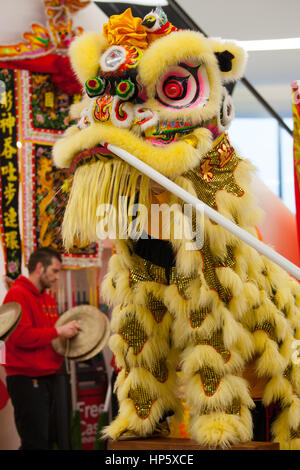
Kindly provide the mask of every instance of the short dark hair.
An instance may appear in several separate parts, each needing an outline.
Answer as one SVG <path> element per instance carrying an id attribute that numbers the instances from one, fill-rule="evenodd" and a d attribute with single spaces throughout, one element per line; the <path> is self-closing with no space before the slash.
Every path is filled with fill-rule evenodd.
<path id="1" fill-rule="evenodd" d="M 45 269 L 52 263 L 52 259 L 55 258 L 60 262 L 62 262 L 62 259 L 59 253 L 53 249 L 49 247 L 41 247 L 43 248 L 39 248 L 31 254 L 28 263 L 28 269 L 29 273 L 31 273 L 35 270 L 38 263 L 41 262 L 43 266 Z"/>

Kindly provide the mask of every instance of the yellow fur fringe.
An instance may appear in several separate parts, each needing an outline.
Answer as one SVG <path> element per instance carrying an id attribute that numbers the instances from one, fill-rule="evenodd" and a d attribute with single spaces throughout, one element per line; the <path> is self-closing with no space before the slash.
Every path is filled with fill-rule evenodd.
<path id="1" fill-rule="evenodd" d="M 144 176 L 140 176 L 139 172 L 127 166 L 120 160 L 114 160 L 110 162 L 100 162 L 83 165 L 76 170 L 69 199 L 66 209 L 62 227 L 64 245 L 67 249 L 72 248 L 75 239 L 81 243 L 92 242 L 100 238 L 105 239 L 108 232 L 111 238 L 127 238 L 127 226 L 123 226 L 122 221 L 129 221 L 133 219 L 129 212 L 135 202 L 136 195 L 139 190 L 138 203 L 148 207 L 148 197 L 149 179 Z M 104 213 L 98 212 L 102 206 Z M 140 187 L 137 186 L 140 177 Z M 105 216 L 106 223 L 102 221 Z"/>

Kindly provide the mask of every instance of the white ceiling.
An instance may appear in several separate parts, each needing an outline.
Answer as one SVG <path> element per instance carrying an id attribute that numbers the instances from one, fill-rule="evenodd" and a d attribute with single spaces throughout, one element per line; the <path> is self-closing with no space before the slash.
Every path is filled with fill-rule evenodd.
<path id="1" fill-rule="evenodd" d="M 180 5 L 208 35 L 238 40 L 273 39 L 291 37 L 300 37 L 300 0 L 215 0 L 211 1 L 195 0 L 176 0 Z M 291 82 L 300 78 L 300 50 L 291 50 L 290 51 L 250 52 L 245 76 L 282 117 L 291 116 Z M 0 24 L 0 44 L 7 44 L 21 41 L 23 32 L 28 31 L 32 22 L 39 22 L 45 25 L 46 19 L 42 0 L 0 0 L 1 9 Z M 235 88 L 234 97 L 238 115 L 268 115 L 262 107 L 244 86 L 241 85 Z M 80 25 L 87 29 L 102 31 L 102 25 L 106 20 L 105 16 L 96 5 L 92 4 L 76 15 L 74 21 L 76 25 Z"/>

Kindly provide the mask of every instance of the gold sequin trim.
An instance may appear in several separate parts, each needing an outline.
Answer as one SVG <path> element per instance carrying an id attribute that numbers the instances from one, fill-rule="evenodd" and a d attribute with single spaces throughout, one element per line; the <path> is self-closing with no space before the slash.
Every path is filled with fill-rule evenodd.
<path id="1" fill-rule="evenodd" d="M 130 368 L 126 360 L 126 357 L 124 357 L 125 367 L 125 378 L 127 378 L 130 372 Z"/>
<path id="2" fill-rule="evenodd" d="M 300 438 L 300 425 L 296 430 L 292 429 L 291 431 L 290 429 L 290 439 L 295 439 Z"/>
<path id="3" fill-rule="evenodd" d="M 226 414 L 239 415 L 241 414 L 241 404 L 240 400 L 236 399 L 234 399 L 229 407 L 226 408 L 225 411 Z"/>
<path id="4" fill-rule="evenodd" d="M 273 324 L 267 321 L 263 321 L 265 322 L 259 323 L 254 327 L 253 332 L 261 330 L 267 333 L 267 334 L 272 340 L 276 341 L 275 328 Z"/>
<path id="5" fill-rule="evenodd" d="M 224 266 L 222 267 L 228 266 L 232 268 L 234 267 L 234 260 L 233 251 L 231 247 L 227 247 L 227 253 L 222 262 L 220 259 L 214 257 L 209 247 L 207 239 L 205 241 L 203 247 L 201 251 L 204 257 L 204 264 L 203 273 L 206 281 L 209 287 L 217 292 L 223 302 L 227 304 L 231 301 L 232 295 L 230 289 L 223 287 L 216 273 L 215 267 L 219 266 L 217 267 Z"/>
<path id="6" fill-rule="evenodd" d="M 134 267 L 129 270 L 130 284 L 132 287 L 136 283 L 146 281 L 161 283 L 161 284 L 168 285 L 168 282 L 166 274 L 165 269 L 150 262 L 134 254 Z M 186 290 L 189 286 L 191 281 L 196 278 L 196 275 L 185 276 L 185 275 L 178 274 L 176 267 L 172 267 L 170 273 L 170 284 L 175 284 L 177 287 L 180 295 L 184 298 L 186 298 Z"/>
<path id="7" fill-rule="evenodd" d="M 285 317 L 287 317 L 289 312 L 288 313 L 288 309 L 285 305 L 281 310 L 281 311 Z"/>
<path id="8" fill-rule="evenodd" d="M 212 409 L 207 407 L 201 412 L 204 414 L 208 414 L 216 412 L 223 412 L 227 414 L 236 415 L 240 415 L 241 413 L 241 403 L 239 399 L 235 398 L 230 405 L 226 408 L 221 410 L 219 409 L 214 408 Z"/>
<path id="9" fill-rule="evenodd" d="M 166 363 L 166 359 L 162 358 L 164 359 L 157 360 L 152 366 L 153 367 L 149 367 L 144 363 L 142 363 L 140 367 L 142 367 L 148 371 L 153 375 L 155 379 L 162 383 L 166 382 L 168 378 L 168 369 Z M 125 376 L 126 378 L 129 374 L 131 370 L 129 365 L 126 360 L 126 358 L 124 358 L 125 364 Z"/>
<path id="10" fill-rule="evenodd" d="M 166 381 L 168 377 L 168 370 L 165 359 L 161 359 L 161 360 L 156 361 L 152 368 L 147 368 L 146 366 L 146 369 L 150 371 L 155 378 L 160 382 L 162 383 L 166 382 Z"/>
<path id="11" fill-rule="evenodd" d="M 130 284 L 131 286 L 138 282 L 149 281 L 156 282 L 164 284 L 167 284 L 167 280 L 166 276 L 165 269 L 159 266 L 153 264 L 149 261 L 143 259 L 136 255 L 134 255 L 134 267 L 130 271 Z"/>
<path id="12" fill-rule="evenodd" d="M 145 266 L 146 270 L 149 274 L 150 278 L 156 282 L 160 283 L 167 284 L 167 280 L 166 276 L 165 269 L 159 266 L 153 264 L 149 261 L 145 261 Z"/>
<path id="13" fill-rule="evenodd" d="M 225 133 L 219 140 L 213 149 L 208 152 L 201 162 L 200 167 L 189 171 L 183 175 L 192 182 L 198 198 L 213 208 L 217 210 L 216 197 L 217 191 L 224 190 L 238 197 L 243 196 L 244 190 L 236 184 L 234 176 L 234 171 L 241 160 L 236 154 Z M 232 247 L 227 247 L 227 256 L 223 259 L 219 259 L 214 257 L 209 247 L 208 241 L 204 239 L 204 244 L 201 250 L 204 258 L 204 268 L 203 273 L 207 283 L 211 289 L 215 290 L 223 301 L 228 304 L 232 296 L 230 290 L 222 286 L 215 272 L 215 267 L 226 266 L 234 269 L 235 261 Z"/>
<path id="14" fill-rule="evenodd" d="M 199 371 L 205 395 L 210 396 L 208 397 L 213 396 L 216 392 L 221 381 L 221 375 L 217 374 L 212 367 L 204 367 L 199 370 Z"/>
<path id="15" fill-rule="evenodd" d="M 232 269 L 234 268 L 235 264 L 235 260 L 233 247 L 231 246 L 227 246 L 226 249 L 226 254 L 225 258 L 222 259 L 217 257 L 214 258 L 214 263 L 215 267 L 228 267 Z"/>
<path id="16" fill-rule="evenodd" d="M 292 365 L 288 365 L 290 366 L 286 366 L 288 367 L 284 370 L 283 375 L 287 380 L 291 381 Z"/>
<path id="17" fill-rule="evenodd" d="M 210 313 L 208 308 L 206 306 L 195 311 L 193 311 L 191 312 L 189 317 L 191 326 L 193 329 L 198 328 L 200 327 L 207 316 Z"/>
<path id="18" fill-rule="evenodd" d="M 230 351 L 226 349 L 223 340 L 223 335 L 221 330 L 218 330 L 212 334 L 209 338 L 202 338 L 197 335 L 195 336 L 194 341 L 194 345 L 198 345 L 202 344 L 212 346 L 222 357 L 225 363 L 229 361 L 231 355 Z"/>
<path id="19" fill-rule="evenodd" d="M 133 317 L 128 319 L 120 329 L 119 333 L 122 338 L 128 343 L 129 347 L 132 347 L 135 355 L 139 354 L 143 348 L 148 338 L 142 327 L 135 317 Z"/>
<path id="20" fill-rule="evenodd" d="M 244 196 L 244 191 L 236 182 L 234 176 L 234 171 L 241 160 L 237 155 L 230 143 L 227 135 L 225 133 L 223 137 L 216 146 L 207 153 L 202 159 L 199 167 L 189 171 L 183 175 L 191 181 L 195 189 L 198 198 L 213 208 L 217 210 L 216 197 L 216 193 L 220 190 L 224 190 L 238 197 Z"/>
<path id="21" fill-rule="evenodd" d="M 152 280 L 148 278 L 150 277 L 143 275 L 145 274 L 141 272 L 134 269 L 130 269 L 130 286 L 131 286 L 138 282 L 139 282 L 147 281 Z"/>
<path id="22" fill-rule="evenodd" d="M 187 276 L 178 274 L 176 268 L 172 267 L 174 268 L 171 269 L 170 284 L 175 284 L 177 288 L 179 293 L 183 298 L 187 300 L 189 298 L 187 295 L 186 291 L 189 286 L 191 282 L 197 276 Z"/>
<path id="23" fill-rule="evenodd" d="M 131 389 L 129 393 L 129 398 L 132 399 L 136 410 L 137 415 L 142 419 L 146 419 L 149 417 L 151 410 L 152 406 L 156 399 L 153 399 L 149 393 L 145 389 L 141 387 L 137 387 L 136 389 Z"/>
<path id="24" fill-rule="evenodd" d="M 159 323 L 161 322 L 163 318 L 167 311 L 167 309 L 163 302 L 155 297 L 151 292 L 147 297 L 146 304 L 147 308 L 149 309 L 154 317 L 156 322 Z"/>

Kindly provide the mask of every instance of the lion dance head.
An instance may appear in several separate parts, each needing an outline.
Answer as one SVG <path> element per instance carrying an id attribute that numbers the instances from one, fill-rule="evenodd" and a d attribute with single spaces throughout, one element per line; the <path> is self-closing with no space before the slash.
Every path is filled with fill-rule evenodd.
<path id="1" fill-rule="evenodd" d="M 240 78 L 243 73 L 246 60 L 245 52 L 235 43 L 206 37 L 195 31 L 179 30 L 169 22 L 164 12 L 160 9 L 150 12 L 144 19 L 133 17 L 130 8 L 122 14 L 112 16 L 104 26 L 102 34 L 87 32 L 72 42 L 69 52 L 73 68 L 85 89 L 84 98 L 70 110 L 73 118 L 77 118 L 77 125 L 68 129 L 64 136 L 54 147 L 54 159 L 56 166 L 69 168 L 71 187 L 62 230 L 66 248 L 70 248 L 76 240 L 82 242 L 97 240 L 97 206 L 104 203 L 116 206 L 120 195 L 145 204 L 149 201 L 149 179 L 130 167 L 107 149 L 107 143 L 119 146 L 171 179 L 197 166 L 216 140 L 227 128 L 233 116 L 233 106 L 225 85 Z"/>

